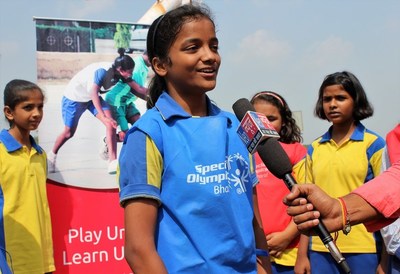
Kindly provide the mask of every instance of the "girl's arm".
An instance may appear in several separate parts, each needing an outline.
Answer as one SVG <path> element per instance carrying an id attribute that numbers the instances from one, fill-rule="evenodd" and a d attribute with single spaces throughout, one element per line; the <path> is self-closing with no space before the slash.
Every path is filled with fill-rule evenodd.
<path id="1" fill-rule="evenodd" d="M 270 233 L 270 234 L 266 236 L 267 242 L 269 247 L 270 255 L 271 256 L 278 258 L 282 256 L 283 252 L 287 249 L 288 245 L 298 236 L 300 235 L 300 233 L 297 228 L 296 224 L 292 221 L 291 221 L 283 231 Z"/>
<path id="2" fill-rule="evenodd" d="M 106 115 L 106 114 L 103 110 L 99 96 L 100 86 L 94 83 L 91 90 L 91 98 L 92 102 L 98 113 L 96 117 L 105 124 L 107 123 L 111 123 L 114 128 L 118 127 L 116 121 L 112 118 Z"/>
<path id="3" fill-rule="evenodd" d="M 91 99 L 98 113 L 98 116 L 99 120 L 102 116 L 106 116 L 102 108 L 101 103 L 99 96 L 100 86 L 96 85 L 98 84 L 93 83 L 91 90 L 90 97 L 91 95 Z"/>
<path id="4" fill-rule="evenodd" d="M 301 232 L 310 234 L 313 227 L 317 226 L 319 222 L 320 217 L 330 232 L 338 231 L 343 228 L 343 218 L 341 206 L 337 199 L 331 197 L 320 188 L 313 184 L 294 185 L 291 191 L 284 199 L 284 203 L 289 206 L 287 209 L 287 213 L 292 216 L 294 221 Z M 383 226 L 390 223 L 383 221 L 383 216 L 370 204 L 363 198 L 360 195 L 356 194 L 358 190 L 365 189 L 371 185 L 374 185 L 373 181 L 379 178 L 384 178 L 381 175 L 342 198 L 346 206 L 351 225 L 355 225 L 364 222 L 369 222 L 374 220 Z M 392 193 L 395 188 L 383 188 L 380 193 L 379 190 L 374 188 L 376 197 L 374 199 L 378 200 L 383 197 L 382 192 Z M 378 182 L 376 186 L 382 189 Z M 393 221 L 393 219 L 389 219 L 385 221 Z M 372 191 L 369 195 L 373 196 Z M 390 199 L 388 201 L 395 201 Z"/>
<path id="5" fill-rule="evenodd" d="M 168 274 L 167 270 L 155 247 L 154 236 L 157 219 L 158 209 L 158 205 L 157 201 L 150 199 L 144 199 L 142 198 L 129 201 L 126 205 L 124 210 L 125 220 L 125 257 L 130 267 L 135 274 L 144 274 L 151 273 Z"/>
<path id="6" fill-rule="evenodd" d="M 136 96 L 144 100 L 146 100 L 147 99 L 148 89 L 144 87 L 141 86 L 133 80 L 127 83 L 131 88 L 131 92 Z"/>
<path id="7" fill-rule="evenodd" d="M 298 245 L 298 250 L 294 271 L 297 274 L 310 274 L 311 272 L 310 262 L 308 256 L 308 247 L 309 237 L 305 235 L 301 235 L 300 238 L 299 247 Z"/>
<path id="8" fill-rule="evenodd" d="M 268 251 L 268 247 L 263 228 L 258 206 L 258 201 L 257 196 L 256 189 L 254 186 L 253 191 L 254 216 L 253 219 L 253 227 L 255 238 L 256 244 L 256 248 L 259 249 L 263 250 Z M 269 255 L 267 256 L 257 256 L 257 273 L 262 274 L 266 273 L 268 274 L 272 274 L 271 264 L 270 263 L 270 257 Z"/>

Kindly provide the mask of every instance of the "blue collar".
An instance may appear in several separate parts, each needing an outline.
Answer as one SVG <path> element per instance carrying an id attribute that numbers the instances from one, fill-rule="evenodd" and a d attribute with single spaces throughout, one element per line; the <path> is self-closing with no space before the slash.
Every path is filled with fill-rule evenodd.
<path id="1" fill-rule="evenodd" d="M 0 142 L 3 143 L 6 148 L 8 152 L 13 152 L 18 150 L 22 148 L 22 145 L 5 129 L 3 129 L 0 133 Z M 40 146 L 39 147 L 32 136 L 30 136 L 30 141 L 32 145 L 32 148 L 33 146 L 40 155 L 43 152 Z"/>
<path id="2" fill-rule="evenodd" d="M 164 120 L 168 120 L 172 117 L 188 118 L 193 117 L 183 109 L 168 93 L 164 91 L 160 96 L 157 101 L 155 105 L 155 106 L 158 110 L 162 116 Z M 208 113 L 209 116 L 215 116 L 221 113 L 221 109 L 220 109 L 215 105 L 210 100 L 207 95 L 206 97 Z"/>
<path id="3" fill-rule="evenodd" d="M 356 127 L 349 139 L 355 141 L 363 141 L 364 139 L 365 126 L 361 123 L 360 122 L 356 122 Z M 318 142 L 322 143 L 330 141 L 332 138 L 331 131 L 332 133 L 332 125 L 327 132 L 323 135 L 322 136 L 320 141 Z"/>

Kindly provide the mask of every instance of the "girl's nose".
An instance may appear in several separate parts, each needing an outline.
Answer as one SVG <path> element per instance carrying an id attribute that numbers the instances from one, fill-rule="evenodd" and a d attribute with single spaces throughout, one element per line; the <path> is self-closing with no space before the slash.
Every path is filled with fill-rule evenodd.
<path id="1" fill-rule="evenodd" d="M 33 116 L 41 116 L 43 112 L 44 111 L 40 108 L 34 108 L 33 112 Z"/>
<path id="2" fill-rule="evenodd" d="M 204 53 L 202 59 L 205 62 L 215 62 L 217 58 L 218 54 L 214 51 L 211 49 L 207 47 L 206 49 L 205 47 Z"/>

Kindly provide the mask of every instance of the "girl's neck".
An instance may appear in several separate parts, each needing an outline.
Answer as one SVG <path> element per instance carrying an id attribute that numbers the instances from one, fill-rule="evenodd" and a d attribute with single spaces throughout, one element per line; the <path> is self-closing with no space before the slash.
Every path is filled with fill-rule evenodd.
<path id="1" fill-rule="evenodd" d="M 23 146 L 25 146 L 29 149 L 30 149 L 32 145 L 30 139 L 30 132 L 28 131 L 22 130 L 15 126 L 9 129 L 9 133 Z"/>
<path id="2" fill-rule="evenodd" d="M 170 94 L 173 99 L 187 112 L 193 116 L 197 116 L 201 117 L 209 115 L 208 114 L 206 98 L 205 93 L 200 96 L 195 94 L 189 94 L 185 96 L 174 94 Z"/>
<path id="3" fill-rule="evenodd" d="M 356 121 L 351 121 L 351 122 L 343 124 L 333 124 L 332 129 L 331 135 L 333 140 L 335 141 L 337 145 L 340 145 L 348 139 L 349 139 L 353 132 L 356 127 Z"/>

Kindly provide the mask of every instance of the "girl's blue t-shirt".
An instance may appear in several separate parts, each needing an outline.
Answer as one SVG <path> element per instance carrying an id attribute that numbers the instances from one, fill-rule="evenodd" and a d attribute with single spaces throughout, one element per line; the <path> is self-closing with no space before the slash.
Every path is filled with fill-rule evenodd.
<path id="1" fill-rule="evenodd" d="M 160 204 L 157 229 L 155 237 L 157 249 L 169 273 L 256 273 L 255 238 L 252 224 L 253 218 L 253 188 L 257 182 L 253 157 L 249 153 L 237 134 L 238 121 L 234 115 L 220 110 L 208 100 L 209 116 L 195 118 L 186 113 L 167 93 L 163 93 L 158 100 L 155 108 L 148 111 L 137 121 L 129 132 L 120 154 L 120 200 L 123 205 L 127 200 L 144 197 L 158 200 Z"/>

